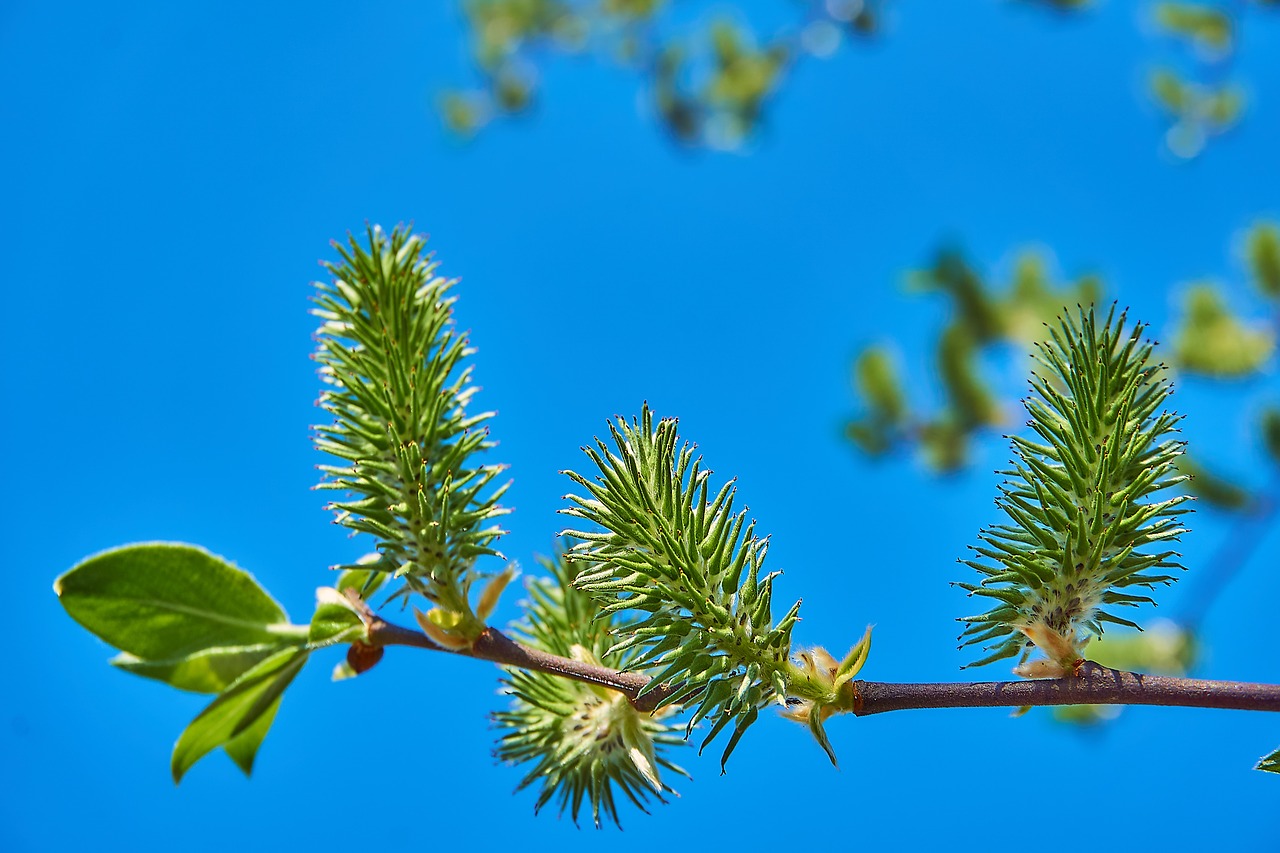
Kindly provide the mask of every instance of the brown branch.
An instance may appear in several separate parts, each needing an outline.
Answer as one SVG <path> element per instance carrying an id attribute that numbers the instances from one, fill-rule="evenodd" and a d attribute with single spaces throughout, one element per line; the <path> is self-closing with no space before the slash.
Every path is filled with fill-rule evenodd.
<path id="1" fill-rule="evenodd" d="M 555 655 L 518 643 L 490 626 L 482 632 L 471 648 L 453 652 L 465 656 L 532 671 L 538 671 L 616 690 L 626 696 L 640 711 L 653 711 L 660 702 L 674 691 L 666 685 L 658 686 L 639 696 L 651 679 L 639 673 L 628 673 Z M 372 610 L 354 590 L 348 589 L 346 593 L 367 626 L 368 643 L 379 646 L 407 646 L 435 651 L 450 651 L 433 642 L 426 634 L 388 622 Z"/>
<path id="2" fill-rule="evenodd" d="M 1098 704 L 1158 705 L 1280 712 L 1280 685 L 1145 675 L 1111 669 L 1088 660 L 1080 666 L 1078 675 L 1065 678 L 973 683 L 898 683 L 856 682 L 855 714 L 862 716 L 890 711 L 917 708 L 1008 707 Z"/>
<path id="3" fill-rule="evenodd" d="M 861 716 L 906 709 L 980 707 L 1009 707 L 1102 704 L 1175 706 L 1280 712 L 1280 685 L 1146 675 L 1111 669 L 1087 660 L 1074 675 L 1065 678 L 971 683 L 895 683 L 855 681 L 854 714 Z M 651 679 L 639 673 L 626 673 L 553 655 L 518 643 L 494 628 L 486 628 L 471 648 L 456 653 L 508 666 L 542 672 L 616 690 L 626 696 L 641 711 L 653 710 L 660 701 L 676 691 L 664 684 L 637 697 Z M 447 652 L 423 633 L 385 621 L 351 590 L 346 591 L 367 625 L 369 643 L 382 646 L 398 645 Z"/>

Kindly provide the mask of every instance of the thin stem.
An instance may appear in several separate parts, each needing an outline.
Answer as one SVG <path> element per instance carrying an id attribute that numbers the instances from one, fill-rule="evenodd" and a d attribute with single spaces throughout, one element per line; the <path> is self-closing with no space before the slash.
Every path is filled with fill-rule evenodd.
<path id="1" fill-rule="evenodd" d="M 651 711 L 673 690 L 665 685 L 650 689 L 643 696 L 639 695 L 650 682 L 650 677 L 637 673 L 628 673 L 555 655 L 518 643 L 493 627 L 486 627 L 477 638 L 471 648 L 455 652 L 464 656 L 527 670 L 543 672 L 612 689 L 624 694 L 640 711 Z M 400 645 L 435 651 L 449 651 L 435 643 L 424 633 L 388 622 L 376 613 L 353 590 L 347 589 L 347 597 L 355 605 L 367 627 L 367 643 L 380 646 Z"/>
<path id="2" fill-rule="evenodd" d="M 1114 670 L 1086 660 L 1074 675 L 1065 678 L 971 683 L 895 683 L 855 681 L 854 714 L 861 716 L 906 709 L 979 707 L 1011 707 L 1098 704 L 1177 706 L 1280 712 L 1280 685 L 1156 676 Z M 627 673 L 554 655 L 518 643 L 494 628 L 485 628 L 471 649 L 456 652 L 465 656 L 527 670 L 538 671 L 612 689 L 624 694 L 638 710 L 649 711 L 677 687 L 662 684 L 640 695 L 651 679 L 639 673 Z M 381 646 L 406 646 L 435 651 L 446 651 L 421 632 L 390 623 L 372 611 L 353 590 L 346 591 L 368 628 L 368 643 Z"/>
<path id="3" fill-rule="evenodd" d="M 1145 675 L 1111 669 L 1087 660 L 1079 668 L 1078 674 L 1059 679 L 1042 679 L 1005 682 L 957 683 L 900 683 L 856 682 L 855 715 L 863 716 L 890 711 L 917 708 L 1010 707 L 1099 704 L 1179 706 L 1280 712 L 1280 685 Z"/>

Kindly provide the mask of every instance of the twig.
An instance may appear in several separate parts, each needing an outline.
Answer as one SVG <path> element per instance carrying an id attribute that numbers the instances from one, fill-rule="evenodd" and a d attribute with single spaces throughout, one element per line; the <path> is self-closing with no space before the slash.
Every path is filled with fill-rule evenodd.
<path id="1" fill-rule="evenodd" d="M 628 673 L 555 655 L 518 643 L 490 626 L 482 632 L 471 648 L 455 652 L 465 656 L 523 669 L 542 672 L 612 689 L 624 694 L 638 710 L 651 711 L 674 690 L 666 685 L 654 687 L 640 695 L 652 679 L 639 673 Z M 421 632 L 388 622 L 374 612 L 355 590 L 347 589 L 346 593 L 367 626 L 369 644 L 383 646 L 407 646 L 435 651 L 447 651 Z"/>
<path id="2" fill-rule="evenodd" d="M 898 683 L 856 682 L 855 714 L 860 716 L 913 708 L 1010 707 L 1088 704 L 1118 704 L 1196 707 L 1280 712 L 1280 685 L 1145 675 L 1111 669 L 1087 660 L 1079 669 L 1079 674 L 1063 678 L 977 683 Z"/>
<path id="3" fill-rule="evenodd" d="M 1088 660 L 1078 668 L 1078 673 L 1064 678 L 999 682 L 919 683 L 895 683 L 855 681 L 854 714 L 864 716 L 896 710 L 932 708 L 1045 706 L 1091 704 L 1179 706 L 1280 712 L 1280 685 L 1145 675 L 1108 668 Z M 661 685 L 641 694 L 651 679 L 639 673 L 628 673 L 557 656 L 520 644 L 493 628 L 485 628 L 471 649 L 456 654 L 527 670 L 538 671 L 616 690 L 626 696 L 638 710 L 652 711 L 662 699 L 679 689 L 679 685 Z M 368 627 L 368 643 L 383 646 L 405 646 L 447 652 L 423 633 L 388 622 L 378 615 L 351 589 L 346 593 Z"/>

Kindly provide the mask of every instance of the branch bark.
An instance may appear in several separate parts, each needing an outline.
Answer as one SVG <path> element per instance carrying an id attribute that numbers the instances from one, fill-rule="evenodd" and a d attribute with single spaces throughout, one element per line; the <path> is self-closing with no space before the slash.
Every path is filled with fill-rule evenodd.
<path id="1" fill-rule="evenodd" d="M 854 715 L 863 716 L 897 710 L 933 708 L 1010 707 L 1098 704 L 1174 706 L 1280 712 L 1280 685 L 1147 675 L 1107 668 L 1089 660 L 1080 665 L 1076 674 L 1064 678 L 989 682 L 927 683 L 898 683 L 855 681 Z M 626 673 L 553 655 L 517 642 L 494 628 L 486 628 L 471 649 L 455 653 L 497 664 L 546 673 L 612 689 L 624 694 L 639 710 L 650 711 L 677 688 L 662 684 L 641 694 L 651 680 L 640 673 Z M 368 643 L 382 646 L 405 646 L 447 652 L 423 633 L 385 621 L 350 589 L 348 595 L 360 612 L 368 630 Z"/>
<path id="2" fill-rule="evenodd" d="M 972 683 L 886 683 L 857 681 L 854 713 L 859 716 L 915 708 L 1009 707 L 1099 704 L 1177 706 L 1280 712 L 1280 685 L 1147 675 L 1111 669 L 1087 660 L 1079 668 L 1078 674 L 1064 678 Z"/>
<path id="3" fill-rule="evenodd" d="M 356 607 L 366 625 L 369 644 L 380 646 L 404 646 L 458 654 L 507 666 L 546 673 L 615 690 L 626 696 L 636 708 L 642 711 L 653 711 L 673 690 L 665 685 L 652 688 L 640 695 L 652 679 L 639 673 L 627 673 L 554 655 L 522 644 L 491 627 L 484 630 L 470 649 L 453 652 L 438 645 L 424 633 L 388 622 L 378 615 L 352 590 L 347 590 L 347 597 Z"/>

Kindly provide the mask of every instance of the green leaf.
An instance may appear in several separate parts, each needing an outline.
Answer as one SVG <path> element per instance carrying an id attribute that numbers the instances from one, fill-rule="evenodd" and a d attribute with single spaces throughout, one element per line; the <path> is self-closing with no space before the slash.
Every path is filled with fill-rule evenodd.
<path id="1" fill-rule="evenodd" d="M 224 750 L 247 777 L 251 775 L 257 752 L 265 738 L 273 722 L 281 701 L 281 696 L 277 696 L 270 706 L 250 725 L 234 737 L 222 745 Z"/>
<path id="2" fill-rule="evenodd" d="M 343 570 L 334 586 L 340 593 L 348 588 L 356 590 L 364 600 L 368 600 L 381 588 L 389 576 L 387 569 L 378 567 L 380 563 L 385 562 L 383 556 L 375 553 L 363 558 L 357 562 L 357 566 L 368 565 L 369 569 L 357 568 Z M 391 571 L 396 567 L 391 566 Z"/>
<path id="3" fill-rule="evenodd" d="M 935 471 L 942 473 L 952 472 L 963 467 L 967 460 L 969 437 L 969 431 L 958 422 L 954 412 L 948 408 L 940 414 L 938 418 L 925 424 L 920 432 L 920 443 L 926 463 Z"/>
<path id="4" fill-rule="evenodd" d="M 1186 489 L 1198 498 L 1215 507 L 1230 511 L 1247 509 L 1251 504 L 1254 498 L 1247 489 L 1206 468 L 1197 461 L 1186 455 L 1177 460 L 1176 465 L 1179 472 L 1192 478 L 1186 482 Z"/>
<path id="5" fill-rule="evenodd" d="M 1250 230 L 1246 239 L 1246 257 L 1254 283 L 1263 294 L 1274 299 L 1280 297 L 1280 226 L 1273 222 L 1262 222 L 1254 225 Z"/>
<path id="6" fill-rule="evenodd" d="M 178 543 L 148 543 L 121 547 L 90 557 L 57 579 L 54 588 L 67 612 L 79 623 L 106 642 L 139 659 L 161 662 L 178 661 L 199 652 L 220 647 L 275 646 L 302 640 L 302 628 L 290 625 L 283 609 L 247 573 L 200 548 Z"/>
<path id="7" fill-rule="evenodd" d="M 1184 302 L 1185 314 L 1174 343 L 1174 353 L 1180 367 L 1189 372 L 1220 377 L 1241 377 L 1258 370 L 1274 350 L 1274 335 L 1263 325 L 1248 325 L 1233 314 L 1225 303 L 1216 286 L 1203 282 L 1189 290 Z"/>
<path id="8" fill-rule="evenodd" d="M 1197 651 L 1197 639 L 1189 628 L 1164 620 L 1158 620 L 1140 632 L 1119 629 L 1107 631 L 1103 636 L 1091 642 L 1088 648 L 1088 658 L 1109 668 L 1152 674 L 1185 676 L 1195 662 Z"/>
<path id="9" fill-rule="evenodd" d="M 1155 22 L 1171 35 L 1192 41 L 1201 49 L 1218 53 L 1230 50 L 1233 40 L 1233 19 L 1223 10 L 1201 3 L 1178 2 L 1162 2 L 1155 6 Z"/>
<path id="10" fill-rule="evenodd" d="M 183 657 L 157 661 L 144 660 L 128 653 L 122 653 L 109 661 L 112 665 L 131 673 L 165 682 L 176 688 L 201 693 L 218 693 L 254 666 L 281 649 L 280 645 L 263 644 L 254 646 L 230 647 L 218 647 L 202 650 Z"/>
<path id="11" fill-rule="evenodd" d="M 949 402 L 949 409 L 954 412 L 962 426 L 966 428 L 999 423 L 1001 418 L 998 402 L 978 371 L 977 356 L 977 342 L 966 325 L 954 323 L 943 332 L 939 339 L 937 351 L 937 364 L 940 380 Z"/>
<path id="12" fill-rule="evenodd" d="M 999 305 L 991 297 L 981 275 L 970 267 L 961 253 L 953 249 L 944 249 L 938 253 L 933 268 L 910 277 L 909 286 L 913 289 L 924 291 L 940 291 L 949 295 L 953 301 L 955 325 L 963 329 L 971 343 L 984 344 L 1000 339 L 1004 330 L 1004 322 Z"/>
<path id="13" fill-rule="evenodd" d="M 904 396 L 890 352 L 884 347 L 870 347 L 861 353 L 855 361 L 854 372 L 855 387 L 865 400 L 875 416 L 891 424 L 898 424 L 906 418 L 906 406 Z"/>
<path id="14" fill-rule="evenodd" d="M 823 723 L 821 709 L 815 708 L 810 714 L 808 720 L 809 730 L 828 757 L 833 766 L 839 767 L 837 757 L 826 733 Z"/>
<path id="15" fill-rule="evenodd" d="M 845 436 L 854 443 L 864 452 L 872 456 L 879 456 L 885 454 L 891 449 L 893 437 L 889 429 L 885 424 L 869 419 L 851 421 L 846 424 L 845 431 Z"/>
<path id="16" fill-rule="evenodd" d="M 317 591 L 317 607 L 311 622 L 308 637 L 309 644 L 313 647 L 365 639 L 366 631 L 364 624 L 349 602 L 335 588 L 323 587 Z"/>
<path id="17" fill-rule="evenodd" d="M 1265 446 L 1273 461 L 1280 465 L 1280 411 L 1275 408 L 1269 407 L 1263 411 L 1261 429 Z"/>
<path id="18" fill-rule="evenodd" d="M 1152 73 L 1149 83 L 1151 94 L 1161 107 L 1174 116 L 1180 116 L 1187 112 L 1195 97 L 1194 93 L 1175 71 L 1163 68 Z"/>
<path id="19" fill-rule="evenodd" d="M 173 778 L 176 784 L 198 760 L 219 746 L 223 746 L 245 773 L 251 768 L 254 756 L 274 717 L 281 695 L 304 665 L 309 655 L 306 650 L 293 648 L 280 651 L 248 671 L 224 691 L 190 723 L 175 745 L 171 761 Z"/>
<path id="20" fill-rule="evenodd" d="M 1255 767 L 1257 770 L 1274 773 L 1280 773 L 1280 749 L 1277 749 L 1268 755 L 1262 758 Z"/>

